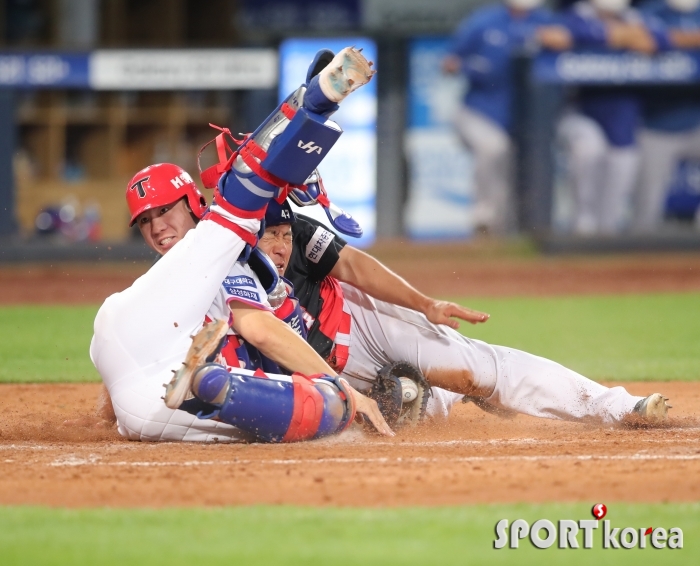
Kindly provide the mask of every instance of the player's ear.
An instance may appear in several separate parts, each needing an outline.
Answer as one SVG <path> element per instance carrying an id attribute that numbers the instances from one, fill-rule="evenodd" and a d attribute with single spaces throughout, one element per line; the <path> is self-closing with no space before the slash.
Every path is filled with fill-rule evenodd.
<path id="1" fill-rule="evenodd" d="M 182 199 L 186 208 L 193 220 L 195 224 L 196 225 L 200 220 L 193 212 L 188 202 L 186 197 Z"/>

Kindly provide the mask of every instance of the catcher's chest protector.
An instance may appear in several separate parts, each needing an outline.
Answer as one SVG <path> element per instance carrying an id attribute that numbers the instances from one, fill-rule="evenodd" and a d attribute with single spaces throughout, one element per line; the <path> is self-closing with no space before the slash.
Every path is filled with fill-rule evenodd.
<path id="1" fill-rule="evenodd" d="M 322 375 L 307 377 L 297 373 L 291 376 L 268 374 L 259 371 L 233 370 L 229 373 L 224 367 L 217 364 L 207 364 L 198 370 L 194 380 L 199 383 L 194 392 L 198 399 L 216 406 L 218 410 L 206 415 L 198 414 L 198 418 L 215 418 L 255 435 L 262 442 L 290 442 L 313 439 L 341 432 L 351 423 L 355 415 L 354 403 L 344 380 Z M 218 403 L 213 401 L 224 396 L 224 400 Z"/>

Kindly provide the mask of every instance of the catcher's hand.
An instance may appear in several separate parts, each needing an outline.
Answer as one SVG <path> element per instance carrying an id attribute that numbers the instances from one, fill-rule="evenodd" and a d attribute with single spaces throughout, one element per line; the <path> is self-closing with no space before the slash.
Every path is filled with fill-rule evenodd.
<path id="1" fill-rule="evenodd" d="M 387 423 L 384 416 L 379 409 L 378 404 L 375 400 L 360 393 L 350 386 L 346 384 L 346 386 L 353 398 L 357 413 L 360 414 L 371 423 L 380 434 L 387 436 L 395 436 L 395 434 Z"/>
<path id="2" fill-rule="evenodd" d="M 431 394 L 430 386 L 418 367 L 406 362 L 396 362 L 382 367 L 378 372 L 375 383 L 366 396 L 376 400 L 379 410 L 388 424 L 395 428 L 403 426 L 414 426 L 423 420 L 428 400 Z"/>

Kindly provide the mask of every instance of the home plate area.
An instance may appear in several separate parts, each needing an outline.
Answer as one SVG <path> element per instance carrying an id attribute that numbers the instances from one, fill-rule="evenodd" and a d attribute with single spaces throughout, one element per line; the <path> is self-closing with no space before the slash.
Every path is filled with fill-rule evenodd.
<path id="1" fill-rule="evenodd" d="M 673 400 L 672 419 L 660 428 L 631 423 L 615 427 L 557 421 L 518 416 L 508 421 L 486 413 L 471 404 L 457 406 L 448 420 L 400 430 L 395 438 L 387 439 L 355 427 L 336 438 L 286 445 L 238 444 L 146 443 L 123 440 L 115 430 L 62 423 L 92 412 L 99 389 L 99 384 L 0 385 L 0 505 L 25 504 L 76 507 L 140 507 L 275 504 L 362 506 L 454 505 L 474 503 L 609 501 L 641 502 L 698 501 L 700 495 L 700 418 L 700 384 L 675 382 L 624 384 L 634 395 L 659 390 Z"/>

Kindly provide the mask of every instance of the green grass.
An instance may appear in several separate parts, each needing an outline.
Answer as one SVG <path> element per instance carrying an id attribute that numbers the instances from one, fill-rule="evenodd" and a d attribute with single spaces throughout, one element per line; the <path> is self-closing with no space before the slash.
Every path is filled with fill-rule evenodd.
<path id="1" fill-rule="evenodd" d="M 466 335 L 494 344 L 510 346 L 552 359 L 598 381 L 611 380 L 629 381 L 636 380 L 676 380 L 695 381 L 700 379 L 700 294 L 696 293 L 672 294 L 539 298 L 460 299 L 460 303 L 491 313 L 491 319 L 485 324 L 474 326 L 462 323 L 461 331 Z"/>
<path id="2" fill-rule="evenodd" d="M 589 297 L 537 298 L 459 299 L 464 304 L 489 312 L 493 316 L 488 323 L 476 326 L 462 324 L 462 331 L 467 335 L 495 344 L 511 346 L 555 360 L 595 380 L 681 380 L 694 381 L 700 379 L 700 293 Z M 95 381 L 99 378 L 87 355 L 97 306 L 24 306 L 0 308 L 0 382 L 70 382 Z"/>
<path id="3" fill-rule="evenodd" d="M 525 519 L 531 524 L 538 519 L 590 519 L 589 504 L 514 505 L 389 509 L 323 509 L 267 506 L 212 509 L 120 510 L 113 509 L 73 510 L 28 507 L 0 507 L 0 562 L 4 565 L 116 565 L 135 564 L 176 566 L 197 564 L 286 565 L 427 565 L 504 564 L 608 564 L 631 565 L 698 564 L 700 560 L 700 504 L 615 505 L 607 501 L 612 527 L 680 527 L 684 533 L 684 549 L 662 549 L 602 550 L 602 528 L 594 532 L 594 549 L 588 550 L 535 549 L 525 538 L 518 549 L 493 549 L 495 523 L 501 519 Z"/>
<path id="4" fill-rule="evenodd" d="M 89 357 L 89 346 L 92 335 L 93 321 L 97 310 L 97 306 L 36 306 L 0 307 L 0 382 L 75 382 L 98 381 L 99 377 Z"/>

